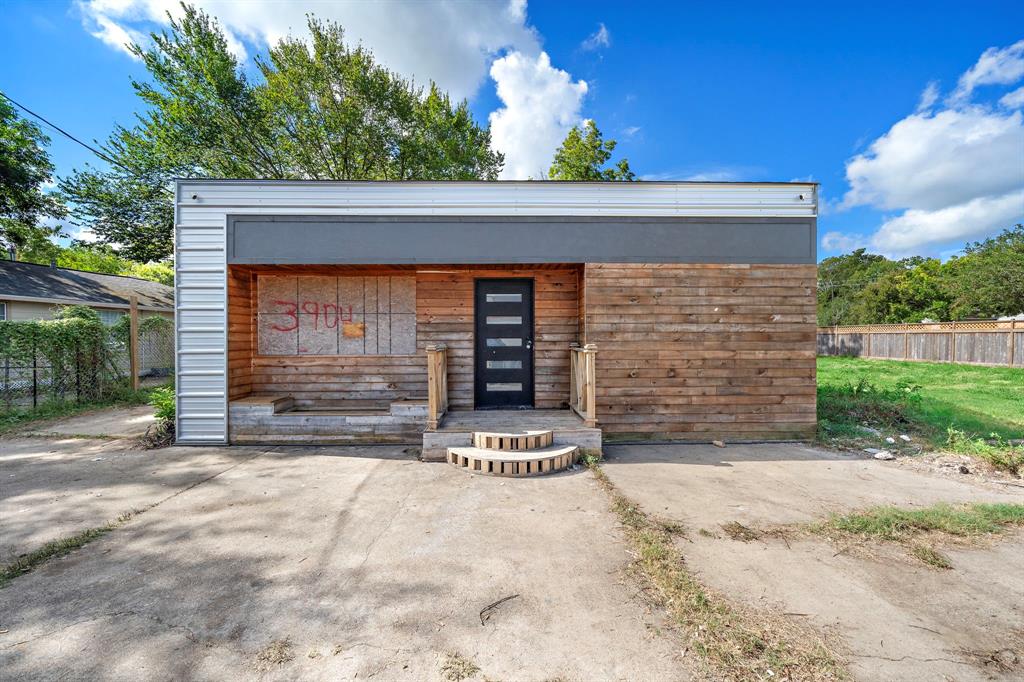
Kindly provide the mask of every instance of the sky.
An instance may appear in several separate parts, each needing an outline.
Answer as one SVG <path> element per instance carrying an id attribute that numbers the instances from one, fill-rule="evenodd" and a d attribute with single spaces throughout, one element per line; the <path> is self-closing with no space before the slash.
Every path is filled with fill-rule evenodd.
<path id="1" fill-rule="evenodd" d="M 432 79 L 456 97 L 467 99 L 478 121 L 491 126 L 493 146 L 506 154 L 505 179 L 543 178 L 556 147 L 571 127 L 592 118 L 640 177 L 647 180 L 808 181 L 820 182 L 819 259 L 861 247 L 892 257 L 919 255 L 949 258 L 966 242 L 984 238 L 1024 220 L 1024 2 L 861 2 L 857 3 L 581 2 L 506 0 L 395 0 L 391 2 L 289 2 L 266 0 L 202 0 L 195 3 L 220 20 L 235 53 L 251 70 L 254 57 L 284 35 L 305 35 L 305 13 L 342 23 L 349 39 L 369 46 L 384 65 L 422 84 Z M 104 140 L 116 124 L 130 125 L 141 105 L 130 84 L 147 73 L 123 46 L 128 41 L 146 43 L 149 33 L 167 26 L 166 12 L 181 12 L 172 0 L 0 0 L 0 90 L 85 141 Z M 90 152 L 48 130 L 58 176 L 97 161 Z"/>

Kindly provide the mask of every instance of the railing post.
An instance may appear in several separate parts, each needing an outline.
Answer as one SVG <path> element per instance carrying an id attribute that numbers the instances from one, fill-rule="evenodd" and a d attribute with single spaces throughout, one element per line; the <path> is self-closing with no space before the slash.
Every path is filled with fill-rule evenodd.
<path id="1" fill-rule="evenodd" d="M 444 344 L 430 344 L 426 348 L 428 379 L 428 410 L 426 431 L 436 431 L 448 407 L 446 347 Z"/>
<path id="2" fill-rule="evenodd" d="M 585 344 L 583 351 L 584 357 L 586 361 L 585 386 L 585 423 L 587 427 L 593 428 L 597 426 L 596 399 L 596 356 L 597 350 L 595 344 Z"/>

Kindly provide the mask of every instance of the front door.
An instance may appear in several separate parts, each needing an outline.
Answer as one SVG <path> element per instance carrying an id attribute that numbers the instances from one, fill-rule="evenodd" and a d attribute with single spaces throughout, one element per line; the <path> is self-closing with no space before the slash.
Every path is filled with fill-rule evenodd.
<path id="1" fill-rule="evenodd" d="M 515 279 L 477 279 L 475 289 L 475 405 L 476 409 L 521 408 L 533 407 L 534 399 L 533 324 L 533 299 L 534 283 L 532 279 L 519 278 Z"/>

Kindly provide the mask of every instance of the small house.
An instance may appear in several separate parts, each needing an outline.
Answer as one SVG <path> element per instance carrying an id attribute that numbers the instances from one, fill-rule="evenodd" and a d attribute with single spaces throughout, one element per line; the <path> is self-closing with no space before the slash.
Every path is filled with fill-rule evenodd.
<path id="1" fill-rule="evenodd" d="M 817 185 L 810 183 L 349 182 L 182 179 L 175 185 L 178 443 L 410 443 L 422 446 L 424 458 L 442 458 L 485 473 L 538 473 L 570 462 L 571 457 L 531 458 L 530 451 L 577 454 L 615 440 L 809 439 L 815 430 L 816 248 Z M 488 460 L 487 450 L 511 452 L 502 463 Z"/>

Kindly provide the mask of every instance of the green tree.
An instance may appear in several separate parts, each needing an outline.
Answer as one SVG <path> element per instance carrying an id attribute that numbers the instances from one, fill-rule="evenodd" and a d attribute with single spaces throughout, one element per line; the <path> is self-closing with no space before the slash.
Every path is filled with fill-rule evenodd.
<path id="1" fill-rule="evenodd" d="M 621 159 L 614 166 L 606 167 L 617 144 L 615 140 L 605 140 L 593 120 L 586 120 L 582 130 L 576 126 L 571 129 L 555 154 L 553 162 L 548 172 L 549 179 L 567 181 L 634 181 L 636 176 L 630 169 L 628 159 Z"/>
<path id="2" fill-rule="evenodd" d="M 862 291 L 869 284 L 889 273 L 898 271 L 900 267 L 899 263 L 876 254 L 869 254 L 862 248 L 851 253 L 824 259 L 818 266 L 818 324 L 824 326 L 867 323 L 874 320 L 863 319 L 866 311 L 858 305 Z"/>
<path id="3" fill-rule="evenodd" d="M 120 244 L 120 254 L 138 261 L 160 260 L 171 254 L 173 211 L 170 187 L 173 177 L 289 178 L 351 180 L 495 180 L 503 165 L 503 156 L 490 148 L 490 132 L 474 121 L 465 102 L 455 104 L 432 84 L 425 90 L 378 65 L 368 49 L 347 46 L 341 26 L 308 18 L 309 42 L 286 37 L 257 60 L 258 78 L 250 80 L 229 50 L 223 31 L 209 16 L 185 4 L 182 18 L 171 21 L 170 30 L 154 35 L 152 48 L 132 47 L 149 73 L 149 81 L 132 83 L 146 109 L 132 128 L 117 127 L 102 149 L 114 162 L 108 170 L 88 169 L 77 171 L 61 183 L 62 191 L 74 205 L 80 221 L 95 232 L 103 243 Z"/>
<path id="4" fill-rule="evenodd" d="M 1024 313 L 1024 225 L 1018 224 L 994 237 L 965 245 L 963 256 L 952 259 L 946 263 L 952 298 L 952 312 L 956 319 L 967 317 L 992 317 Z"/>
<path id="5" fill-rule="evenodd" d="M 54 169 L 45 148 L 49 143 L 49 138 L 41 132 L 39 127 L 19 116 L 12 105 L 4 98 L 0 96 L 0 243 L 6 248 L 13 247 L 20 249 L 54 231 L 50 228 L 36 229 L 37 224 L 45 217 L 63 217 L 65 213 L 63 204 L 55 197 L 43 191 L 43 185 L 51 180 Z"/>

